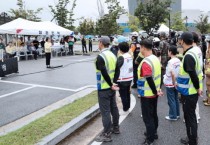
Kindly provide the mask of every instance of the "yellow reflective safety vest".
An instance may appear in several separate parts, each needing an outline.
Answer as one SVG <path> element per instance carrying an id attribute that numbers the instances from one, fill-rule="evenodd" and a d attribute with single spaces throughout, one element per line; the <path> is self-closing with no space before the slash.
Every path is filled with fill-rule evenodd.
<path id="1" fill-rule="evenodd" d="M 194 86 L 188 73 L 186 72 L 185 71 L 183 66 L 184 64 L 184 60 L 185 56 L 189 54 L 190 55 L 193 57 L 196 63 L 195 68 L 197 75 L 199 79 L 200 90 L 201 88 L 202 90 L 203 86 L 202 79 L 203 73 L 201 69 L 199 58 L 197 54 L 195 53 L 197 52 L 195 47 L 194 47 L 189 50 L 188 50 L 184 56 L 181 64 L 180 67 L 179 76 L 178 74 L 177 81 L 178 86 L 177 88 L 179 92 L 183 95 L 192 95 L 197 94 L 197 91 Z"/>
<path id="2" fill-rule="evenodd" d="M 113 81 L 115 72 L 116 64 L 117 59 L 115 55 L 107 48 L 108 49 L 101 50 L 103 51 L 99 54 L 103 59 L 104 60 L 107 72 L 111 80 L 112 81 Z M 107 89 L 111 88 L 108 84 L 104 79 L 102 75 L 100 70 L 97 70 L 97 67 L 96 69 L 97 85 L 97 89 L 100 90 Z"/>
<path id="3" fill-rule="evenodd" d="M 149 56 L 143 59 L 138 68 L 138 79 L 137 84 L 138 88 L 138 92 L 141 97 L 149 97 L 154 96 L 154 95 L 145 77 L 141 77 L 141 73 L 142 65 L 145 61 L 152 69 L 152 77 L 154 81 L 156 88 L 157 91 L 161 90 L 160 89 L 161 79 L 161 65 L 160 61 L 156 56 L 152 54 L 152 55 Z"/>

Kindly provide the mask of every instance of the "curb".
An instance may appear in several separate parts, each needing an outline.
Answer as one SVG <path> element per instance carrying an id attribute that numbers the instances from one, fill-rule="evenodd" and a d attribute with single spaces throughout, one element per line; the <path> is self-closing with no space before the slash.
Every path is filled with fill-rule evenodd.
<path id="1" fill-rule="evenodd" d="M 100 111 L 99 110 L 99 106 L 97 103 L 96 105 L 92 107 L 88 110 L 84 112 L 76 118 L 71 121 L 68 123 L 67 123 L 60 128 L 55 131 L 51 134 L 45 137 L 38 143 L 35 145 L 54 145 L 58 143 L 68 136 L 83 125 L 93 118 L 97 115 L 98 115 Z"/>
<path id="2" fill-rule="evenodd" d="M 132 111 L 136 105 L 137 101 L 134 95 L 132 93 L 131 95 L 131 102 L 130 111 Z M 119 124 L 121 124 L 131 112 L 130 112 L 127 114 L 121 114 L 120 112 L 123 110 L 119 110 L 120 115 L 119 122 Z M 98 142 L 94 141 L 95 139 L 95 138 L 89 143 L 87 144 L 90 145 L 100 145 L 104 142 Z"/>
<path id="3" fill-rule="evenodd" d="M 19 119 L 15 121 L 4 126 L 0 127 L 0 136 L 5 135 L 18 129 L 46 115 L 53 111 L 71 103 L 78 99 L 82 98 L 86 95 L 96 90 L 93 88 L 87 88 L 92 86 L 87 86 L 89 87 L 84 87 L 77 90 L 76 90 L 77 92 L 68 97 L 65 98 L 61 100 L 43 108 L 26 116 Z"/>

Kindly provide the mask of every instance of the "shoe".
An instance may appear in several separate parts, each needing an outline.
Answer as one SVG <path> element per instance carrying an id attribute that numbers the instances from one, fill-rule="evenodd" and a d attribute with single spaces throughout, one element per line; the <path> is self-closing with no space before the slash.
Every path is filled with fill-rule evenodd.
<path id="1" fill-rule="evenodd" d="M 176 119 L 173 119 L 168 116 L 166 116 L 165 119 L 168 120 L 173 121 L 177 121 L 177 117 Z"/>
<path id="2" fill-rule="evenodd" d="M 180 141 L 182 144 L 188 145 L 189 144 L 189 140 L 188 137 L 184 137 L 186 138 L 181 138 Z"/>
<path id="3" fill-rule="evenodd" d="M 111 142 L 112 140 L 111 136 L 111 132 L 109 133 L 102 133 L 97 137 L 96 137 L 95 141 L 98 142 Z"/>
<path id="4" fill-rule="evenodd" d="M 206 106 L 210 106 L 210 103 L 206 102 L 203 104 Z"/>
<path id="5" fill-rule="evenodd" d="M 116 126 L 112 128 L 112 133 L 116 134 L 120 134 L 119 126 Z"/>
<path id="6" fill-rule="evenodd" d="M 203 101 L 204 103 L 208 101 L 208 99 L 204 99 Z"/>
<path id="7" fill-rule="evenodd" d="M 144 145 L 153 145 L 153 142 L 148 141 L 150 140 L 145 139 L 145 141 L 141 144 Z"/>
<path id="8" fill-rule="evenodd" d="M 136 83 L 135 85 L 134 83 L 132 86 L 133 89 L 136 89 L 137 87 Z"/>
<path id="9" fill-rule="evenodd" d="M 156 132 L 154 138 L 156 141 L 158 138 L 158 136 Z M 147 133 L 145 132 L 144 131 L 144 136 L 147 137 Z"/>

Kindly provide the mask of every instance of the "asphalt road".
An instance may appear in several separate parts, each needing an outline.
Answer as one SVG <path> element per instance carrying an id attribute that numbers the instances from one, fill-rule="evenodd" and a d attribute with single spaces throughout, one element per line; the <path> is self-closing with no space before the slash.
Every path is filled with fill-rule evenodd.
<path id="1" fill-rule="evenodd" d="M 3 78 L 0 82 L 0 127 L 12 122 L 36 111 L 65 98 L 73 94 L 77 91 L 83 89 L 84 86 L 91 87 L 96 84 L 94 61 L 97 54 L 92 54 L 89 56 L 83 56 L 81 55 L 56 57 L 52 58 L 51 65 L 54 66 L 61 65 L 65 66 L 60 68 L 54 69 L 47 69 L 45 65 L 45 58 L 41 58 L 37 60 L 31 60 L 23 61 L 25 60 L 19 62 L 19 74 L 14 74 L 5 78 Z"/>
<path id="2" fill-rule="evenodd" d="M 158 106 L 159 126 L 158 131 L 159 139 L 155 141 L 154 145 L 178 145 L 182 144 L 179 141 L 181 137 L 186 137 L 186 128 L 184 122 L 183 124 L 183 119 L 182 106 L 180 106 L 181 112 L 181 117 L 182 118 L 177 121 L 171 121 L 165 120 L 165 116 L 168 115 L 168 111 L 167 98 L 165 97 L 160 97 L 158 102 Z M 121 134 L 117 135 L 112 135 L 112 137 L 113 141 L 109 143 L 104 143 L 101 145 L 141 145 L 145 138 L 143 134 L 145 131 L 145 126 L 141 117 L 140 100 L 139 98 L 135 98 L 137 99 L 137 103 L 134 109 L 123 122 L 122 122 L 120 126 Z M 199 99 L 200 109 L 200 113 L 201 119 L 199 124 L 198 127 L 199 145 L 210 145 L 209 140 L 210 142 L 209 136 L 210 132 L 209 125 L 210 107 L 205 107 L 202 102 L 203 97 Z M 134 90 L 133 93 L 136 97 L 137 94 Z"/>

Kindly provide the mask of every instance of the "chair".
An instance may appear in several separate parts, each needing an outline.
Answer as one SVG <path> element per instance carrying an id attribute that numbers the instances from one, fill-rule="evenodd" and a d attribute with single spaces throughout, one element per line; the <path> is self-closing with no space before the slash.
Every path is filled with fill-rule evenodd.
<path id="1" fill-rule="evenodd" d="M 27 53 L 26 58 L 27 61 L 29 58 L 33 59 L 34 57 L 34 55 L 31 50 L 29 53 L 27 50 L 26 55 Z"/>
<path id="2" fill-rule="evenodd" d="M 44 49 L 42 48 L 38 48 L 37 50 L 39 53 L 39 57 L 40 55 L 42 59 L 45 55 Z"/>

